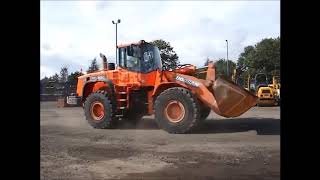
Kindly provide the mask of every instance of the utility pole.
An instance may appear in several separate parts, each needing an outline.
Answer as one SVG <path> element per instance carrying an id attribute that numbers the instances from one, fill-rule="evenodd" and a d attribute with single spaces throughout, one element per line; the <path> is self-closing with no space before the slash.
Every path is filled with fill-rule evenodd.
<path id="1" fill-rule="evenodd" d="M 112 21 L 112 23 L 116 25 L 116 62 L 118 65 L 117 51 L 117 24 L 119 24 L 121 22 L 119 18 L 117 21 L 117 22 Z"/>
<path id="2" fill-rule="evenodd" d="M 227 46 L 227 78 L 229 76 L 229 72 L 228 63 L 228 40 L 226 40 Z"/>

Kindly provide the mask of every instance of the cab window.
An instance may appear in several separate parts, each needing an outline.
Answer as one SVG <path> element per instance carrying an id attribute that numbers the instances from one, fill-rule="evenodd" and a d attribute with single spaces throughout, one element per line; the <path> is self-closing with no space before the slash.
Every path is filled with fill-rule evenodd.
<path id="1" fill-rule="evenodd" d="M 119 48 L 119 66 L 123 68 L 125 68 L 131 71 L 140 71 L 140 58 L 134 56 L 137 56 L 136 54 L 133 54 L 133 56 L 129 56 L 128 53 L 127 48 Z"/>
<path id="2" fill-rule="evenodd" d="M 131 71 L 146 73 L 153 71 L 157 69 L 161 70 L 162 68 L 160 53 L 158 48 L 154 46 L 147 44 L 148 45 L 137 46 L 133 46 L 129 47 L 119 48 L 119 66 L 127 69 Z"/>
<path id="3" fill-rule="evenodd" d="M 140 71 L 140 67 L 139 69 L 140 65 L 139 58 L 131 56 L 128 56 L 127 54 L 127 69 L 129 70 L 136 71 Z"/>

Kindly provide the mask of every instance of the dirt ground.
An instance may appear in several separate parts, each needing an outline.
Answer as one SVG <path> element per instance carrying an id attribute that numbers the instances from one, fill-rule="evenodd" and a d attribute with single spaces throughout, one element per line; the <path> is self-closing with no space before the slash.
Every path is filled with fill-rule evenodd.
<path id="1" fill-rule="evenodd" d="M 201 128 L 193 134 L 170 134 L 158 128 L 152 116 L 145 116 L 135 127 L 125 122 L 121 122 L 118 129 L 93 129 L 86 121 L 81 107 L 57 108 L 55 102 L 41 102 L 41 150 L 41 179 L 71 179 L 78 180 L 101 179 L 208 179 L 280 179 L 280 107 L 255 107 L 238 118 L 227 119 L 211 113 Z"/>

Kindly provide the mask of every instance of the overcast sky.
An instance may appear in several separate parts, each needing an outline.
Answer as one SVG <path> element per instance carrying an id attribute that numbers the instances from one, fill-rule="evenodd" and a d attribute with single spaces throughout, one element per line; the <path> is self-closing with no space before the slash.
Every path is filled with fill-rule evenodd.
<path id="1" fill-rule="evenodd" d="M 41 1 L 41 78 L 50 76 L 59 71 L 62 66 L 67 66 L 70 72 L 82 69 L 86 71 L 93 57 L 98 57 L 100 52 L 106 55 L 110 63 L 115 61 L 115 25 L 112 24 L 112 20 L 122 19 L 118 27 L 118 44 L 142 40 L 151 41 L 157 39 L 169 41 L 178 55 L 181 63 L 190 63 L 201 67 L 207 57 L 214 60 L 221 58 L 226 58 L 226 38 L 229 42 L 229 59 L 236 61 L 245 46 L 253 45 L 264 38 L 274 38 L 280 36 L 280 1 L 166 1 L 61 1 Z"/>

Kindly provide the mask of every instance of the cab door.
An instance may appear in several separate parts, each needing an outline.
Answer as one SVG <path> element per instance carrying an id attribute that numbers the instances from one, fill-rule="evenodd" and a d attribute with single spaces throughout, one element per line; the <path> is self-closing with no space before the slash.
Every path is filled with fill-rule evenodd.
<path id="1" fill-rule="evenodd" d="M 128 55 L 127 48 L 123 47 L 125 48 L 119 48 L 119 66 L 121 67 L 120 72 L 120 78 L 121 76 L 120 82 L 124 84 L 124 85 L 129 84 L 127 85 L 133 84 L 138 82 L 138 75 L 141 68 L 140 69 L 140 65 L 139 58 L 131 56 Z"/>
<path id="2" fill-rule="evenodd" d="M 128 75 L 128 71 L 126 69 L 126 49 L 124 48 L 119 48 L 118 54 L 118 58 L 119 68 L 120 66 L 119 71 L 119 85 L 125 86 L 126 83 L 127 85 Z"/>
<path id="3" fill-rule="evenodd" d="M 141 72 L 138 76 L 139 82 L 144 86 L 154 86 L 155 82 L 156 76 L 160 74 L 159 72 L 161 71 L 161 59 L 159 50 L 155 47 L 152 45 L 149 44 L 142 46 L 141 49 L 142 50 L 140 64 L 141 62 Z"/>

